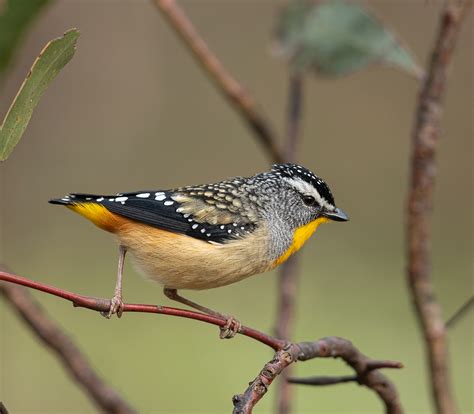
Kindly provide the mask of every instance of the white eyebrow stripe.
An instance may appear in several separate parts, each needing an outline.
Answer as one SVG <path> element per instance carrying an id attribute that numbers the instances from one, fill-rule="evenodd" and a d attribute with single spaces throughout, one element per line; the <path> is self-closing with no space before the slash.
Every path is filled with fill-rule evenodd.
<path id="1" fill-rule="evenodd" d="M 296 189 L 296 190 L 302 194 L 310 195 L 314 197 L 315 199 L 321 206 L 330 211 L 332 211 L 336 208 L 324 198 L 319 193 L 312 185 L 303 180 L 296 178 L 292 178 L 284 177 L 283 179 Z"/>

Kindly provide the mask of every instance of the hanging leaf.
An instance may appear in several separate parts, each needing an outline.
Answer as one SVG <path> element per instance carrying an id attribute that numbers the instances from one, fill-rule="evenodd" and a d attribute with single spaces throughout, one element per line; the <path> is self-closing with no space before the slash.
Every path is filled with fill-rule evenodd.
<path id="1" fill-rule="evenodd" d="M 0 0 L 0 73 L 5 71 L 20 40 L 26 29 L 43 7 L 47 4 L 49 0 Z"/>
<path id="2" fill-rule="evenodd" d="M 290 3 L 280 16 L 277 29 L 277 38 L 280 49 L 289 59 L 293 70 L 297 72 L 302 72 L 311 69 L 322 75 L 333 76 L 345 75 L 364 68 L 370 64 L 377 63 L 391 65 L 406 71 L 412 75 L 420 77 L 422 72 L 410 53 L 400 42 L 394 34 L 384 27 L 382 23 L 361 6 L 343 1 L 330 1 L 318 2 L 307 0 L 297 0 Z"/>
<path id="3" fill-rule="evenodd" d="M 80 33 L 76 29 L 72 29 L 65 33 L 63 37 L 50 41 L 44 48 L 34 63 L 28 75 L 24 81 L 6 115 L 2 125 L 0 127 L 0 161 L 6 160 L 13 150 L 21 138 L 31 118 L 34 109 L 38 103 L 42 95 L 52 81 L 60 71 L 71 59 L 75 52 L 75 45 Z"/>

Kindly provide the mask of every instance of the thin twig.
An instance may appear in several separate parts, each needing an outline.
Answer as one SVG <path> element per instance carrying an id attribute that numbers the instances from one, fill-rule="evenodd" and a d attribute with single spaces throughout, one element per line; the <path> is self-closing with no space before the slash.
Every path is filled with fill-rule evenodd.
<path id="1" fill-rule="evenodd" d="M 474 308 L 474 296 L 471 296 L 466 302 L 457 309 L 453 315 L 449 318 L 448 319 L 445 324 L 447 329 L 452 329 L 467 313 L 473 306 Z"/>
<path id="2" fill-rule="evenodd" d="M 348 341 L 337 337 L 328 337 L 312 342 L 305 342 L 290 344 L 283 349 L 275 353 L 274 358 L 266 364 L 255 380 L 251 382 L 245 393 L 233 396 L 234 414 L 251 414 L 254 407 L 267 391 L 274 379 L 293 363 L 299 361 L 304 361 L 316 358 L 341 358 L 355 371 L 358 384 L 366 386 L 376 392 L 383 403 L 387 414 L 404 414 L 395 386 L 377 369 L 368 369 L 368 365 L 372 360 L 363 354 Z M 390 361 L 390 367 L 396 366 L 401 368 L 402 364 Z"/>
<path id="3" fill-rule="evenodd" d="M 152 0 L 187 47 L 220 91 L 240 114 L 244 120 L 254 132 L 267 153 L 274 162 L 282 162 L 283 157 L 277 145 L 275 136 L 268 123 L 261 114 L 253 98 L 233 76 L 227 71 L 219 60 L 212 52 L 204 41 L 200 36 L 186 15 L 174 0 Z"/>
<path id="4" fill-rule="evenodd" d="M 50 350 L 54 351 L 66 371 L 81 385 L 83 390 L 96 405 L 105 412 L 119 414 L 131 414 L 137 412 L 123 398 L 96 373 L 86 358 L 70 338 L 62 330 L 44 311 L 25 288 L 0 282 L 0 292 L 10 303 L 12 307 L 36 335 Z"/>
<path id="5" fill-rule="evenodd" d="M 287 339 L 291 337 L 293 324 L 295 317 L 295 304 L 297 296 L 298 276 L 298 256 L 293 255 L 283 264 L 279 275 L 278 290 L 278 300 L 276 322 L 276 337 Z M 303 80 L 300 74 L 290 74 L 289 87 L 287 117 L 288 121 L 287 132 L 287 137 L 284 155 L 286 162 L 295 162 L 297 157 L 297 152 L 300 135 L 303 101 Z M 292 390 L 287 380 L 288 376 L 291 375 L 291 368 L 283 372 L 278 385 L 278 392 L 276 393 L 278 414 L 287 414 L 290 412 L 291 394 Z"/>
<path id="6" fill-rule="evenodd" d="M 81 307 L 101 312 L 110 310 L 110 300 L 103 298 L 97 298 L 85 296 L 77 294 L 27 279 L 4 271 L 0 271 L 0 280 L 2 280 L 34 289 L 65 299 L 73 303 L 74 307 Z M 142 304 L 124 304 L 123 312 L 133 312 L 152 313 L 187 318 L 196 320 L 222 327 L 226 324 L 227 320 L 202 313 L 180 309 L 162 306 Z M 242 326 L 239 333 L 243 335 L 254 339 L 276 350 L 281 349 L 287 342 L 277 339 L 249 327 Z"/>
<path id="7" fill-rule="evenodd" d="M 440 304 L 436 300 L 431 277 L 430 242 L 430 223 L 436 172 L 435 156 L 440 128 L 441 106 L 446 86 L 447 73 L 451 62 L 463 18 L 472 2 L 466 0 L 454 0 L 446 3 L 441 15 L 439 31 L 427 73 L 427 77 L 420 93 L 415 125 L 412 136 L 411 182 L 408 199 L 407 224 L 408 257 L 407 278 L 417 316 L 423 331 L 430 369 L 430 380 L 437 414 L 452 414 L 456 411 L 448 369 L 448 350 L 446 332 Z"/>
<path id="8" fill-rule="evenodd" d="M 339 384 L 353 382 L 358 382 L 358 377 L 353 375 L 351 376 L 330 377 L 326 376 L 319 376 L 304 378 L 289 378 L 288 382 L 292 384 L 307 385 L 318 386 L 322 386 Z"/>

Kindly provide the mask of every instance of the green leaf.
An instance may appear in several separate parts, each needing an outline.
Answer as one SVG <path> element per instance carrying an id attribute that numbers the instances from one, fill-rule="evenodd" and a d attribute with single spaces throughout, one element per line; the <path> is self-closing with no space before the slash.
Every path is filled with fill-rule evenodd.
<path id="1" fill-rule="evenodd" d="M 0 127 L 0 161 L 6 160 L 13 150 L 21 138 L 31 118 L 33 111 L 47 87 L 60 71 L 71 59 L 75 52 L 75 45 L 80 33 L 76 29 L 72 29 L 65 33 L 63 37 L 50 41 L 43 49 L 31 68 L 29 73 L 24 81 L 6 115 L 2 125 Z"/>
<path id="2" fill-rule="evenodd" d="M 410 53 L 390 31 L 378 20 L 366 10 L 358 5 L 342 1 L 330 1 L 318 2 L 307 0 L 297 0 L 290 3 L 280 16 L 277 28 L 277 38 L 280 48 L 289 59 L 293 70 L 297 72 L 302 72 L 312 68 L 322 75 L 333 76 L 345 75 L 364 68 L 373 63 L 380 63 L 394 66 L 404 70 L 418 78 L 423 73 Z"/>
<path id="3" fill-rule="evenodd" d="M 43 7 L 47 4 L 49 0 L 0 0 L 0 74 L 6 69 L 10 61 L 18 43 L 26 29 Z"/>

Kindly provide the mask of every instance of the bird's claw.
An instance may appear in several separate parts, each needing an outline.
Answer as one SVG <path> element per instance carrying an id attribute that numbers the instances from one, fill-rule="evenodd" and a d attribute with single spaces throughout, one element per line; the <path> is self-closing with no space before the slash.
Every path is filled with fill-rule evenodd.
<path id="1" fill-rule="evenodd" d="M 242 326 L 242 324 L 236 319 L 232 316 L 231 316 L 227 318 L 226 323 L 224 326 L 220 327 L 220 336 L 219 334 L 220 339 L 230 339 L 234 337 L 241 330 Z"/>
<path id="2" fill-rule="evenodd" d="M 109 311 L 105 312 L 101 312 L 101 315 L 109 319 L 113 316 L 112 315 L 116 314 L 119 319 L 122 315 L 124 306 L 121 295 L 114 295 L 114 296 L 110 301 L 110 306 Z"/>

